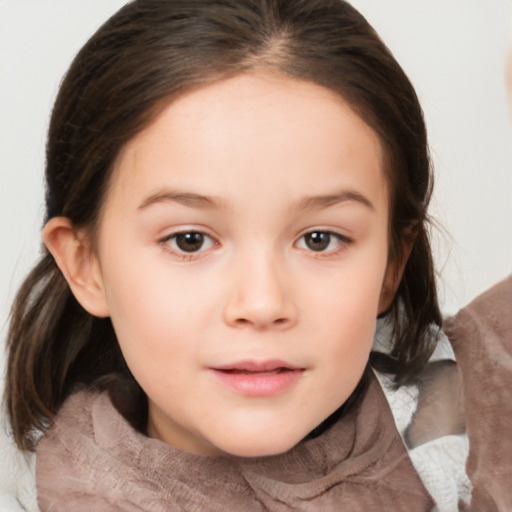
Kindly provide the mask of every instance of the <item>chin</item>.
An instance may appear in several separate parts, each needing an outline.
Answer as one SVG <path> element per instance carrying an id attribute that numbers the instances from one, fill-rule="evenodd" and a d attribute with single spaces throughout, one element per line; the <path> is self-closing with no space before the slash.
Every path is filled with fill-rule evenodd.
<path id="1" fill-rule="evenodd" d="M 246 439 L 245 440 L 237 439 L 236 443 L 230 442 L 223 445 L 218 444 L 217 447 L 223 452 L 236 457 L 249 458 L 264 457 L 282 454 L 290 450 L 302 440 L 302 437 L 295 439 L 268 439 L 272 435 L 266 434 L 263 439 L 250 440 Z"/>

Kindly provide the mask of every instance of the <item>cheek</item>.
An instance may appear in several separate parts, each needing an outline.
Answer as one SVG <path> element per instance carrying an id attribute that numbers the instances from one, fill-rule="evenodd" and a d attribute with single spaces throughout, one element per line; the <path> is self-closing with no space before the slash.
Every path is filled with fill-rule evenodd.
<path id="1" fill-rule="evenodd" d="M 310 317 L 308 324 L 312 330 L 308 336 L 312 339 L 325 340 L 324 352 L 329 354 L 336 363 L 344 365 L 345 370 L 349 370 L 353 367 L 356 372 L 364 367 L 370 351 L 374 335 L 380 300 L 383 279 L 385 274 L 387 245 L 383 243 L 380 251 L 369 251 L 365 254 L 360 253 L 352 260 L 347 260 L 346 265 L 340 267 L 333 272 L 309 281 L 302 289 L 301 294 L 306 297 L 305 315 Z"/>
<path id="2" fill-rule="evenodd" d="M 374 320 L 377 316 L 383 281 L 386 269 L 386 245 L 382 243 L 383 249 L 379 251 L 362 251 L 349 257 L 338 266 L 333 268 L 309 273 L 301 288 L 300 293 L 304 301 L 308 303 L 307 309 L 313 310 L 318 317 L 331 321 L 343 321 L 347 327 L 356 332 L 370 320 Z"/>
<path id="3" fill-rule="evenodd" d="M 145 255 L 132 252 L 129 258 L 119 254 L 105 263 L 105 273 L 108 277 L 104 284 L 111 317 L 121 348 L 128 362 L 133 358 L 142 357 L 146 360 L 153 359 L 158 361 L 159 357 L 176 350 L 172 340 L 182 338 L 187 331 L 187 325 L 194 324 L 193 315 L 197 301 L 193 294 L 181 293 L 184 283 L 171 274 L 165 265 L 157 265 L 152 257 L 150 262 Z"/>

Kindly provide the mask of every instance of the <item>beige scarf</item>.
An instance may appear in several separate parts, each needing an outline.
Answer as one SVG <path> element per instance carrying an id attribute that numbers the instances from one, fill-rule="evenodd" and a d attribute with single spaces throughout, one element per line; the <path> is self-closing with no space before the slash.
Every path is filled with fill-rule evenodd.
<path id="1" fill-rule="evenodd" d="M 71 396 L 61 409 L 53 427 L 38 444 L 36 473 L 39 505 L 42 511 L 88 512 L 93 511 L 210 512 L 311 511 L 418 512 L 431 510 L 433 503 L 413 467 L 397 430 L 386 399 L 373 374 L 361 399 L 332 426 L 316 438 L 305 440 L 285 454 L 263 458 L 207 457 L 184 452 L 135 431 L 113 405 L 108 393 L 81 391 Z"/>

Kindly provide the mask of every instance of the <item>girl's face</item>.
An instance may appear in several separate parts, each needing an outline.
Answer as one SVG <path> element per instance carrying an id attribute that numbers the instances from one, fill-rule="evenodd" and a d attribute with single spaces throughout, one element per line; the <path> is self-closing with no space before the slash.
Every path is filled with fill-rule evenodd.
<path id="1" fill-rule="evenodd" d="M 361 377 L 369 355 L 377 314 L 387 306 L 394 273 L 388 262 L 388 189 L 382 166 L 382 152 L 377 136 L 335 93 L 314 84 L 274 76 L 245 74 L 193 91 L 170 104 L 149 127 L 128 143 L 118 159 L 100 224 L 98 244 L 94 258 L 107 314 L 111 316 L 127 364 L 149 399 L 148 434 L 176 447 L 199 454 L 270 455 L 290 449 L 347 400 Z"/>

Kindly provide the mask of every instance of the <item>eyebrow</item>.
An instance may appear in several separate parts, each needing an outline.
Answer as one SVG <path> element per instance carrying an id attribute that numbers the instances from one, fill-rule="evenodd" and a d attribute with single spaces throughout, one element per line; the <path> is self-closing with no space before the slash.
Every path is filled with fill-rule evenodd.
<path id="1" fill-rule="evenodd" d="M 145 198 L 139 206 L 137 210 L 144 210 L 151 206 L 162 203 L 173 202 L 192 208 L 209 209 L 219 208 L 224 202 L 214 197 L 188 192 L 166 191 L 151 194 Z M 374 211 L 375 209 L 371 201 L 362 194 L 358 192 L 350 190 L 345 190 L 335 194 L 331 194 L 310 196 L 305 196 L 298 201 L 298 209 L 303 211 L 326 208 L 340 203 L 351 202 L 356 202 Z"/>
<path id="2" fill-rule="evenodd" d="M 143 210 L 151 206 L 162 203 L 173 202 L 193 208 L 217 208 L 222 202 L 212 197 L 194 193 L 184 192 L 165 191 L 152 194 L 145 198 L 139 206 L 138 209 Z"/>
<path id="3" fill-rule="evenodd" d="M 298 204 L 300 210 L 312 210 L 324 208 L 336 205 L 336 204 L 348 202 L 355 202 L 364 206 L 373 211 L 375 211 L 375 207 L 369 199 L 359 192 L 351 190 L 344 190 L 335 194 L 320 195 L 316 196 L 308 196 L 301 198 Z"/>

